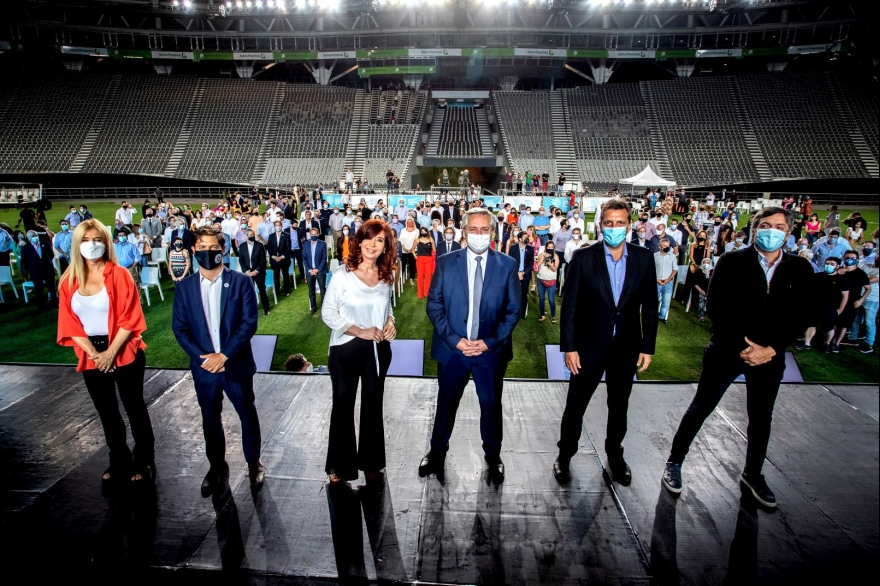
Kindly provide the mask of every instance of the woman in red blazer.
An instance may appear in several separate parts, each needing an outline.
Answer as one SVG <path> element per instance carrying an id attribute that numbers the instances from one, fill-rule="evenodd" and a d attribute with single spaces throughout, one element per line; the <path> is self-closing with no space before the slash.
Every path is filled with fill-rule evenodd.
<path id="1" fill-rule="evenodd" d="M 106 488 L 110 482 L 128 478 L 135 482 L 151 481 L 155 478 L 154 437 L 151 422 L 143 397 L 146 346 L 141 337 L 146 327 L 136 285 L 127 270 L 117 264 L 112 238 L 106 227 L 95 220 L 85 220 L 73 232 L 70 265 L 62 277 L 59 287 L 59 318 L 57 340 L 60 345 L 73 347 L 78 359 L 77 371 L 82 372 L 86 386 L 101 420 L 110 454 L 110 465 L 102 477 L 102 487 Z M 127 445 L 125 425 L 119 412 L 116 394 L 116 389 L 128 415 L 135 444 L 133 454 Z"/>

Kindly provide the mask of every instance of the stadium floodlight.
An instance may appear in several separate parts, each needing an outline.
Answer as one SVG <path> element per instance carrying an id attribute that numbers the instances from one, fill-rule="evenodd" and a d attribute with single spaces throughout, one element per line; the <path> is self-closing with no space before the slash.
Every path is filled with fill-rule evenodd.
<path id="1" fill-rule="evenodd" d="M 260 9 L 262 8 L 262 0 L 255 0 L 254 3 L 255 8 Z"/>
<path id="2" fill-rule="evenodd" d="M 251 0 L 246 0 L 245 3 L 246 8 L 250 9 L 252 7 L 252 3 Z"/>
<path id="3" fill-rule="evenodd" d="M 190 9 L 192 6 L 192 1 L 190 0 L 184 0 L 183 3 L 185 8 Z"/>

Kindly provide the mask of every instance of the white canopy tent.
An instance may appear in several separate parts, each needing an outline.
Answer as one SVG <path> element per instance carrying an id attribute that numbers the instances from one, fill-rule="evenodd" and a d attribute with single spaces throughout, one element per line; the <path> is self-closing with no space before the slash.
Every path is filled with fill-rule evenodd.
<path id="1" fill-rule="evenodd" d="M 650 187 L 659 186 L 676 186 L 676 182 L 664 179 L 655 173 L 649 165 L 643 171 L 632 177 L 620 179 L 620 182 L 626 184 L 631 184 L 633 188 L 637 186 L 646 186 Z"/>

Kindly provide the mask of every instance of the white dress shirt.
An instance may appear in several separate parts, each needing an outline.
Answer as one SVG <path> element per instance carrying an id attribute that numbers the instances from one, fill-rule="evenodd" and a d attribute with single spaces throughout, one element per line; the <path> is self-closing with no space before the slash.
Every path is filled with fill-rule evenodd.
<path id="1" fill-rule="evenodd" d="M 332 271 L 332 275 L 321 310 L 321 316 L 326 325 L 331 328 L 330 347 L 352 341 L 355 337 L 345 333 L 352 325 L 365 329 L 372 327 L 383 329 L 388 317 L 394 315 L 391 303 L 391 289 L 389 285 L 380 281 L 375 287 L 369 287 L 344 265 L 340 265 Z M 378 356 L 374 341 L 374 351 L 378 373 L 379 369 Z"/>
<path id="2" fill-rule="evenodd" d="M 221 352 L 220 337 L 221 307 L 222 272 L 212 281 L 208 279 L 200 272 L 200 286 L 201 298 L 205 320 L 208 326 L 215 354 Z"/>
<path id="3" fill-rule="evenodd" d="M 468 248 L 467 253 L 468 287 L 468 309 L 467 330 L 468 334 L 472 331 L 473 319 L 479 320 L 479 313 L 475 316 L 473 310 L 473 305 L 474 281 L 478 264 L 475 259 L 479 256 L 483 259 L 479 266 L 483 274 L 483 289 L 485 293 L 486 286 L 485 277 L 486 265 L 488 261 L 488 250 L 478 255 Z"/>
<path id="4" fill-rule="evenodd" d="M 658 252 L 654 254 L 654 259 L 656 271 L 657 280 L 665 280 L 669 278 L 673 271 L 677 270 L 677 263 L 675 255 L 674 256 L 671 251 L 665 254 Z"/>

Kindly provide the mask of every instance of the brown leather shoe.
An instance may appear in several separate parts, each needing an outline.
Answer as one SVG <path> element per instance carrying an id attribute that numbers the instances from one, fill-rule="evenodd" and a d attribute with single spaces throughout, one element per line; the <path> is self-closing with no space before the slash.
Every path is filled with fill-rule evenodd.
<path id="1" fill-rule="evenodd" d="M 267 473 L 266 469 L 263 465 L 261 461 L 259 461 L 254 465 L 249 467 L 249 473 L 251 488 L 256 489 L 261 488 L 264 483 Z"/>

